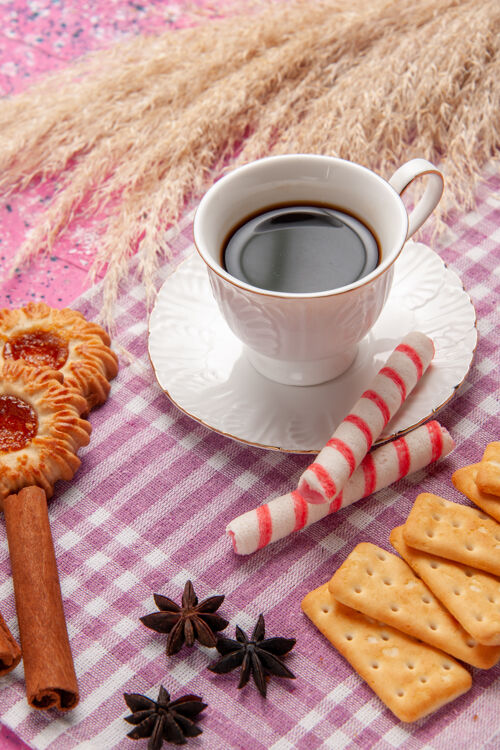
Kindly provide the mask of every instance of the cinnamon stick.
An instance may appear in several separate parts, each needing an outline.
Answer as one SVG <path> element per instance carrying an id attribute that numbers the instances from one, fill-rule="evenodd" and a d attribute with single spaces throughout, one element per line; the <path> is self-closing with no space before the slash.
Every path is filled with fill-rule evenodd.
<path id="1" fill-rule="evenodd" d="M 21 651 L 19 646 L 13 637 L 5 621 L 0 612 L 0 676 L 6 674 L 15 668 L 21 659 Z"/>
<path id="2" fill-rule="evenodd" d="M 43 710 L 55 707 L 61 710 L 69 710 L 76 706 L 79 698 L 78 689 L 64 613 L 58 573 L 48 515 L 45 491 L 37 487 L 26 487 L 16 495 L 11 495 L 4 499 L 4 510 L 14 586 L 14 590 L 24 664 L 27 700 L 32 707 Z"/>

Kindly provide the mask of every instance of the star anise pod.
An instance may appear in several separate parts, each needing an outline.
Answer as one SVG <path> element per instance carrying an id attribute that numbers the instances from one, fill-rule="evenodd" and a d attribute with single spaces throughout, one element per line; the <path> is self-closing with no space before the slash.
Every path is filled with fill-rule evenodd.
<path id="1" fill-rule="evenodd" d="M 125 717 L 125 721 L 136 726 L 127 736 L 132 739 L 150 738 L 148 744 L 148 750 L 160 750 L 164 740 L 178 745 L 186 743 L 186 738 L 199 736 L 203 732 L 195 723 L 196 718 L 207 706 L 199 696 L 189 694 L 172 701 L 167 690 L 161 685 L 156 701 L 139 694 L 124 694 L 124 698 L 127 705 L 133 713 Z"/>
<path id="2" fill-rule="evenodd" d="M 188 580 L 185 585 L 181 606 L 165 596 L 155 594 L 154 599 L 159 611 L 140 618 L 141 622 L 147 627 L 161 633 L 168 633 L 166 648 L 167 656 L 177 653 L 184 643 L 189 647 L 193 646 L 195 640 L 208 647 L 215 647 L 217 640 L 216 633 L 227 627 L 228 621 L 216 614 L 216 610 L 220 607 L 225 597 L 222 595 L 210 597 L 198 603 L 198 599 L 194 591 L 192 583 Z"/>
<path id="3" fill-rule="evenodd" d="M 246 685 L 251 674 L 256 685 L 262 696 L 266 697 L 267 686 L 266 679 L 268 675 L 290 678 L 296 677 L 283 663 L 279 657 L 285 655 L 294 647 L 296 640 L 292 638 L 275 637 L 264 639 L 265 631 L 264 617 L 260 613 L 250 641 L 245 633 L 238 625 L 235 629 L 236 640 L 218 636 L 216 645 L 217 651 L 223 656 L 215 663 L 207 668 L 213 672 L 219 674 L 225 674 L 241 666 L 240 678 L 238 688 L 239 689 Z"/>

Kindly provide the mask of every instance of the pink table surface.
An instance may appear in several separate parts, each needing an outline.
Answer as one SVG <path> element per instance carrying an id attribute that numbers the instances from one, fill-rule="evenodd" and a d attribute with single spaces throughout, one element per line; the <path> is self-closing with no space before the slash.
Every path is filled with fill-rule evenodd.
<path id="1" fill-rule="evenodd" d="M 180 0 L 176 2 L 149 0 L 134 2 L 119 0 L 90 2 L 41 0 L 37 2 L 13 2 L 0 4 L 0 95 L 18 93 L 44 74 L 64 67 L 71 60 L 87 52 L 105 48 L 139 33 L 158 33 L 169 28 L 179 28 L 193 23 L 197 13 L 208 17 L 219 15 L 225 2 L 212 3 L 207 0 Z M 8 278 L 12 269 L 11 259 L 41 207 L 48 191 L 35 189 L 19 197 L 15 195 L 0 204 L 0 306 L 16 307 L 33 300 L 41 300 L 56 307 L 66 306 L 89 286 L 88 272 L 95 250 L 91 239 L 82 231 L 71 232 L 59 242 L 53 254 L 37 258 L 36 263 L 15 272 L 12 278 Z"/>
<path id="2" fill-rule="evenodd" d="M 500 202 L 495 198 L 500 188 L 500 175 L 492 173 L 480 191 L 477 211 L 467 216 L 450 216 L 451 235 L 437 243 L 434 247 L 462 279 L 476 306 L 480 339 L 474 366 L 460 395 L 441 413 L 440 418 L 458 441 L 454 467 L 476 458 L 487 441 L 499 438 L 498 372 L 499 360 L 498 309 L 500 245 Z M 122 1 L 88 3 L 42 0 L 0 4 L 0 92 L 7 94 L 24 89 L 28 82 L 44 72 L 60 67 L 87 50 L 101 48 L 142 31 L 153 31 L 186 23 L 185 9 L 194 3 L 147 0 L 135 3 Z M 11 198 L 0 206 L 0 306 L 16 307 L 33 300 L 43 300 L 56 307 L 68 306 L 88 286 L 87 271 L 95 250 L 82 231 L 76 231 L 58 244 L 50 257 L 39 258 L 30 267 L 17 272 L 11 279 L 6 278 L 11 259 L 44 196 L 33 191 L 27 195 Z M 458 748 L 455 726 L 462 731 L 468 747 L 500 747 L 500 725 L 490 717 L 487 729 L 482 729 L 483 716 L 477 714 L 471 701 L 479 699 L 486 688 L 488 697 L 498 695 L 500 679 L 499 668 L 477 678 L 471 699 L 465 698 L 449 714 L 449 730 L 443 712 L 426 727 L 422 739 L 429 748 Z M 417 733 L 409 737 L 399 734 L 390 717 L 377 714 L 371 726 L 369 716 L 361 717 L 363 702 L 374 703 L 369 691 L 359 686 L 353 699 L 359 715 L 360 747 L 388 749 L 394 747 L 411 748 L 422 747 Z M 238 447 L 231 443 L 230 451 L 241 473 L 247 475 L 259 463 L 263 498 L 302 463 L 300 457 L 270 456 L 268 467 L 263 453 Z M 308 734 L 296 745 L 284 740 L 283 748 L 296 747 L 306 748 L 329 747 L 327 733 L 330 726 L 341 727 L 342 748 L 347 746 L 354 719 L 344 703 L 340 702 L 330 714 L 318 715 L 313 707 L 307 717 Z M 324 553 L 321 571 L 326 575 L 331 525 L 327 519 L 305 534 L 296 545 L 282 544 L 282 553 L 295 563 L 291 549 L 295 548 L 298 562 L 303 548 L 311 551 L 319 545 Z M 371 500 L 354 518 L 351 537 L 370 522 L 369 528 L 376 537 L 385 519 Z M 202 443 L 206 431 L 171 409 L 172 418 L 190 435 L 192 431 Z M 264 558 L 268 561 L 271 576 L 284 574 L 270 551 L 268 556 L 241 562 L 241 571 L 258 565 Z M 0 731 L 0 748 L 26 748 L 23 742 L 3 727 Z M 434 476 L 434 489 L 440 492 L 449 476 L 438 469 Z M 206 441 L 221 451 L 225 450 L 224 437 L 214 436 Z M 411 482 L 403 487 L 405 508 L 409 507 L 412 490 Z M 245 510 L 257 502 L 240 488 L 241 498 L 250 503 Z M 233 575 L 230 562 L 220 575 Z M 164 402 L 161 394 L 155 409 L 162 410 Z M 212 3 L 199 0 L 198 5 L 211 9 Z M 312 638 L 310 656 L 313 660 L 316 641 Z M 136 743 L 124 742 L 123 746 L 134 748 Z M 461 720 L 453 725 L 461 710 Z M 219 582 L 215 571 L 212 580 Z"/>

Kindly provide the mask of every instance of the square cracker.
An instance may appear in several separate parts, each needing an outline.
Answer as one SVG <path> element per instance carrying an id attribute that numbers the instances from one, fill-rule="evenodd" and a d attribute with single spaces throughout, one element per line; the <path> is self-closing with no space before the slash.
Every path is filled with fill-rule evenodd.
<path id="1" fill-rule="evenodd" d="M 408 545 L 435 555 L 483 570 L 495 575 L 500 575 L 500 524 L 477 509 L 451 502 L 430 493 L 423 493 L 418 495 L 403 528 L 403 535 Z"/>
<path id="2" fill-rule="evenodd" d="M 500 497 L 500 442 L 492 442 L 487 445 L 480 463 L 477 476 L 477 483 L 478 487 L 482 492 L 495 495 Z"/>
<path id="3" fill-rule="evenodd" d="M 478 463 L 463 467 L 455 471 L 452 476 L 452 481 L 457 490 L 458 490 L 490 516 L 500 523 L 500 497 L 482 491 L 477 484 L 477 477 L 480 464 Z"/>
<path id="4" fill-rule="evenodd" d="M 406 544 L 403 534 L 404 527 L 400 526 L 392 530 L 390 537 L 391 544 L 428 586 L 436 596 L 461 624 L 466 631 L 471 634 L 470 649 L 475 648 L 476 642 L 491 646 L 500 646 L 500 580 L 494 576 L 479 570 L 434 556 L 410 547 Z"/>
<path id="5" fill-rule="evenodd" d="M 302 609 L 323 634 L 338 650 L 385 704 L 401 721 L 412 722 L 429 714 L 466 692 L 471 686 L 471 677 L 468 671 L 451 657 L 388 626 L 380 624 L 341 604 L 332 597 L 326 583 L 308 594 L 302 601 Z"/>
<path id="6" fill-rule="evenodd" d="M 410 566 L 399 557 L 370 543 L 359 543 L 329 581 L 329 591 L 336 600 L 370 617 L 382 622 L 470 664 L 480 668 L 489 668 L 500 660 L 500 646 L 493 647 L 480 644 L 471 645 L 471 636 L 435 597 L 425 583 L 415 575 Z"/>

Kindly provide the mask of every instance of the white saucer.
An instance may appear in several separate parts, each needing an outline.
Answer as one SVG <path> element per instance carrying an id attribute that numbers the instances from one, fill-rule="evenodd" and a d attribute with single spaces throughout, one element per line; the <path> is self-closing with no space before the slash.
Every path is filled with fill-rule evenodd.
<path id="1" fill-rule="evenodd" d="M 370 334 L 360 343 L 357 358 L 347 372 L 333 381 L 310 387 L 286 386 L 270 381 L 256 372 L 243 353 L 241 344 L 225 323 L 213 298 L 204 264 L 195 252 L 172 273 L 160 289 L 149 321 L 149 354 L 158 382 L 167 395 L 181 410 L 209 428 L 236 440 L 263 448 L 299 453 L 318 452 L 407 332 L 417 329 L 429 335 L 435 343 L 436 355 L 430 368 L 409 399 L 387 427 L 379 442 L 408 431 L 427 419 L 448 402 L 465 378 L 471 365 L 477 341 L 476 319 L 473 305 L 460 280 L 428 246 L 409 241 L 396 263 L 393 287 L 383 312 Z"/>

